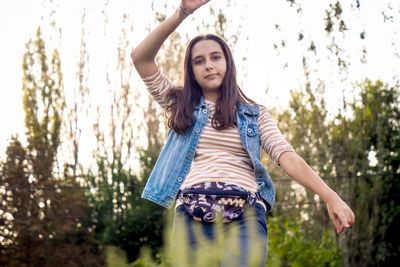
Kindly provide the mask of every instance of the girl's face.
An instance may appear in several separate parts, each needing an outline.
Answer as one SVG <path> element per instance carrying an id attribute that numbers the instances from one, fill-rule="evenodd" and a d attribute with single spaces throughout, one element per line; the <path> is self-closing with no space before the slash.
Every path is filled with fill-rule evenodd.
<path id="1" fill-rule="evenodd" d="M 223 51 L 219 43 L 213 40 L 203 40 L 198 42 L 193 46 L 192 51 L 192 55 L 191 62 L 194 75 L 197 82 L 202 89 L 204 97 L 215 102 L 219 95 L 221 85 L 225 75 L 227 66 L 226 65 L 226 59 Z"/>

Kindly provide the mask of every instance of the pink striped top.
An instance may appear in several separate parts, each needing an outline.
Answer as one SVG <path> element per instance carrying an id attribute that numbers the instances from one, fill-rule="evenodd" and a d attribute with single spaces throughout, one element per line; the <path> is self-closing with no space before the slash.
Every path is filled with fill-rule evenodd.
<path id="1" fill-rule="evenodd" d="M 259 189 L 255 179 L 253 167 L 248 154 L 242 145 L 237 128 L 233 126 L 223 130 L 217 130 L 212 127 L 211 123 L 215 108 L 215 104 L 205 100 L 206 105 L 210 108 L 210 116 L 200 137 L 189 173 L 181 187 L 182 190 L 195 184 L 205 182 L 224 182 L 238 185 L 249 191 L 255 192 Z M 260 106 L 259 112 L 258 125 L 260 136 L 261 146 L 275 164 L 279 165 L 279 158 L 282 153 L 287 152 L 294 152 L 293 148 L 289 145 L 274 122 L 269 112 L 264 106 Z M 146 85 L 148 90 L 156 101 L 165 109 L 167 104 L 166 101 L 166 95 L 175 85 L 159 70 L 153 75 L 143 79 Z"/>

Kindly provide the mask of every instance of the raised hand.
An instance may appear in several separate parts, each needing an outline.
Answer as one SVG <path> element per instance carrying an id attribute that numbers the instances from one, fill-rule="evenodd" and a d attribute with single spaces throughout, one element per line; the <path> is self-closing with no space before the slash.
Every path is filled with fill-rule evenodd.
<path id="1" fill-rule="evenodd" d="M 181 3 L 180 7 L 187 13 L 190 14 L 194 12 L 196 10 L 210 1 L 211 0 L 182 0 Z"/>

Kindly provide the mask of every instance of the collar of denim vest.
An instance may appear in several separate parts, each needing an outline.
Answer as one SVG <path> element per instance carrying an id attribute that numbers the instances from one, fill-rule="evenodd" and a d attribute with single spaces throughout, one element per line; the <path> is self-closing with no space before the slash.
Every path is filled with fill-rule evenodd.
<path id="1" fill-rule="evenodd" d="M 259 109 L 257 105 L 251 105 L 247 103 L 241 102 L 240 104 L 239 113 L 244 113 L 250 115 L 259 115 Z"/>
<path id="2" fill-rule="evenodd" d="M 258 115 L 259 113 L 259 111 L 258 106 L 254 106 L 247 103 L 245 103 L 241 102 L 239 108 L 239 113 L 245 113 L 251 115 Z M 200 100 L 196 106 L 195 109 L 199 109 L 202 107 L 206 107 L 206 104 L 202 95 L 200 99 Z"/>
<path id="3" fill-rule="evenodd" d="M 196 106 L 195 109 L 200 109 L 202 107 L 206 107 L 206 102 L 205 104 L 204 98 L 205 97 L 201 96 L 200 100 Z"/>

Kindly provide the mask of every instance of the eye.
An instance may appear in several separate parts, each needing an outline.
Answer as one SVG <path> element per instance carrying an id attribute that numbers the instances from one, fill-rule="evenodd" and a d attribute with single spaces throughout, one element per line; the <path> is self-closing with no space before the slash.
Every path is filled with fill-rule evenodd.
<path id="1" fill-rule="evenodd" d="M 221 59 L 221 56 L 217 55 L 212 57 L 213 60 L 217 60 Z"/>
<path id="2" fill-rule="evenodd" d="M 195 63 L 193 64 L 198 65 L 203 63 L 203 60 L 202 59 L 198 59 L 193 62 Z"/>

